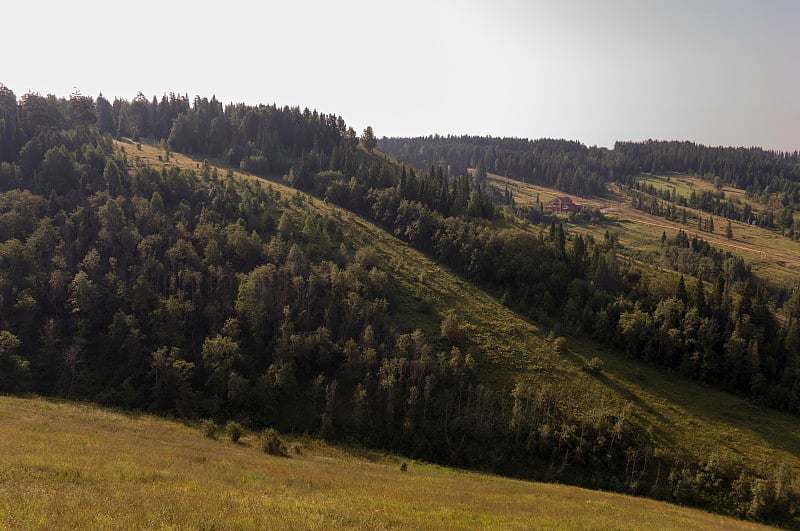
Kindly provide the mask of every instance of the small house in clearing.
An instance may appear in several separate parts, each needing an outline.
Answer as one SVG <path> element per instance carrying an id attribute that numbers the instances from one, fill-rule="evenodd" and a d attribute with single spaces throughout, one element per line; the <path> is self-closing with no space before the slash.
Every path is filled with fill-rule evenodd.
<path id="1" fill-rule="evenodd" d="M 557 197 L 551 200 L 545 207 L 545 209 L 551 212 L 558 213 L 581 212 L 582 208 L 582 205 L 574 203 L 571 198 L 565 196 Z"/>

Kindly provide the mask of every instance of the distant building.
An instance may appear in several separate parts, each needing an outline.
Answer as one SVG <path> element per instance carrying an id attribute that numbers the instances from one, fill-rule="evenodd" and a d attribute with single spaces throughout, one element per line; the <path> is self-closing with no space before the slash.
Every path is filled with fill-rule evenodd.
<path id="1" fill-rule="evenodd" d="M 558 213 L 581 212 L 582 208 L 582 205 L 574 203 L 570 197 L 563 196 L 552 199 L 545 207 L 545 209 L 551 212 Z"/>

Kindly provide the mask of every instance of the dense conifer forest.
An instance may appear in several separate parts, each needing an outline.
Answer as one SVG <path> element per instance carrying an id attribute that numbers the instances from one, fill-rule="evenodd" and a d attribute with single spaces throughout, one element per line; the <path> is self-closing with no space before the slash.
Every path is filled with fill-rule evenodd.
<path id="1" fill-rule="evenodd" d="M 360 215 L 492 294 L 523 315 L 622 350 L 631 357 L 750 398 L 756 403 L 797 414 L 800 409 L 800 291 L 791 295 L 778 316 L 770 307 L 769 294 L 744 267 L 722 266 L 727 258 L 705 242 L 682 235 L 664 242 L 676 270 L 698 278 L 665 284 L 643 268 L 617 257 L 614 241 L 567 235 L 558 219 L 545 216 L 537 234 L 503 221 L 509 214 L 482 185 L 480 172 L 495 171 L 580 193 L 601 195 L 606 182 L 633 175 L 653 159 L 661 171 L 685 159 L 668 144 L 620 145 L 612 151 L 569 142 L 466 138 L 376 140 L 370 127 L 360 136 L 339 117 L 294 107 L 223 105 L 215 99 L 171 95 L 150 100 L 141 94 L 132 101 L 74 94 L 67 99 L 29 93 L 20 97 L 0 87 L 0 391 L 61 396 L 191 418 L 234 419 L 250 427 L 269 426 L 387 448 L 429 460 L 513 474 L 644 493 L 753 518 L 787 523 L 798 508 L 798 493 L 766 479 L 766 471 L 725 469 L 713 463 L 653 454 L 651 440 L 625 409 L 571 408 L 567 390 L 518 382 L 513 388 L 492 387 L 475 368 L 483 355 L 462 332 L 457 314 L 440 315 L 441 334 L 434 338 L 404 326 L 396 301 L 407 295 L 374 254 L 335 213 L 311 209 L 305 192 Z M 754 151 L 718 153 L 689 145 L 691 163 L 715 169 L 726 182 L 794 190 L 797 156 Z M 155 168 L 137 160 L 137 141 L 161 143 L 165 163 L 175 150 L 259 176 L 279 178 L 298 190 L 288 194 L 259 179 L 240 179 L 200 161 L 195 169 Z M 743 182 L 738 159 L 777 174 L 771 182 Z M 675 472 L 666 480 L 643 465 L 649 459 L 670 463 Z M 402 166 L 374 150 L 415 154 Z M 113 140 L 126 138 L 125 150 L 116 149 Z M 698 271 L 700 257 L 715 266 Z"/>
<path id="2" fill-rule="evenodd" d="M 571 193 L 582 195 L 605 195 L 605 182 L 631 173 L 631 168 L 617 164 L 607 149 L 594 147 L 589 148 L 576 141 L 545 139 L 536 140 L 465 136 L 444 136 L 435 135 L 427 137 L 405 138 L 382 138 L 377 142 L 380 150 L 416 167 L 446 166 L 453 175 L 463 174 L 469 168 L 477 168 L 478 181 L 488 171 L 515 179 L 556 188 Z"/>

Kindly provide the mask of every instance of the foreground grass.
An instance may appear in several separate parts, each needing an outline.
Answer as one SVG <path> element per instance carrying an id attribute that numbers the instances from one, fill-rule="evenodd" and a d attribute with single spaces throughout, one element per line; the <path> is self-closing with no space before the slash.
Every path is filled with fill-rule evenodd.
<path id="1" fill-rule="evenodd" d="M 198 429 L 150 416 L 131 416 L 88 405 L 0 396 L 0 529 L 170 528 L 215 529 L 446 528 L 642 528 L 677 529 L 700 528 L 749 529 L 757 526 L 697 511 L 648 500 L 557 485 L 531 483 L 411 462 L 406 473 L 399 472 L 396 457 L 330 447 L 318 441 L 302 440 L 289 441 L 301 451 L 286 458 L 268 456 L 260 451 L 256 436 L 245 436 L 239 444 L 204 438 Z"/>

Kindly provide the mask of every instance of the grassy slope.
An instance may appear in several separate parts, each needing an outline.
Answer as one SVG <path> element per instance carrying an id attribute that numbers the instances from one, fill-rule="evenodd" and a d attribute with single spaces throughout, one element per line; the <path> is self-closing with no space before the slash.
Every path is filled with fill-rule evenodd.
<path id="1" fill-rule="evenodd" d="M 226 529 L 418 528 L 640 528 L 678 529 L 701 528 L 754 529 L 758 526 L 654 501 L 563 486 L 525 482 L 411 462 L 406 473 L 399 472 L 397 458 L 372 453 L 347 451 L 308 440 L 288 441 L 301 451 L 288 458 L 274 457 L 261 453 L 256 436 L 246 435 L 239 444 L 201 437 L 200 431 L 178 423 L 147 416 L 130 416 L 89 405 L 53 402 L 40 399 L 0 397 L 0 529 L 81 529 L 92 528 L 127 529 L 157 528 Z"/>
<path id="2" fill-rule="evenodd" d="M 706 458 L 712 454 L 737 459 L 768 471 L 775 463 L 785 463 L 796 475 L 800 475 L 800 423 L 795 417 L 752 406 L 744 399 L 701 386 L 651 367 L 634 365 L 620 355 L 586 341 L 570 339 L 568 353 L 558 355 L 546 340 L 547 333 L 498 303 L 494 297 L 460 279 L 441 266 L 357 216 L 309 197 L 301 208 L 314 208 L 340 218 L 353 239 L 373 247 L 383 256 L 385 267 L 406 292 L 416 294 L 400 297 L 396 302 L 395 312 L 401 325 L 406 329 L 420 328 L 433 338 L 437 333 L 441 317 L 451 307 L 461 316 L 472 339 L 485 355 L 478 360 L 486 378 L 507 385 L 519 376 L 528 376 L 544 385 L 559 384 L 573 387 L 575 395 L 590 400 L 602 399 L 617 405 L 633 402 L 635 417 L 654 434 L 657 442 L 664 446 L 682 448 L 691 453 Z M 605 369 L 600 377 L 593 377 L 580 370 L 586 360 L 596 355 L 605 361 Z M 160 149 L 144 145 L 138 152 L 129 144 L 126 148 L 129 157 L 139 156 L 156 164 Z M 183 167 L 196 167 L 198 162 L 173 153 L 171 161 Z M 285 194 L 297 193 L 277 182 L 271 185 Z"/>

